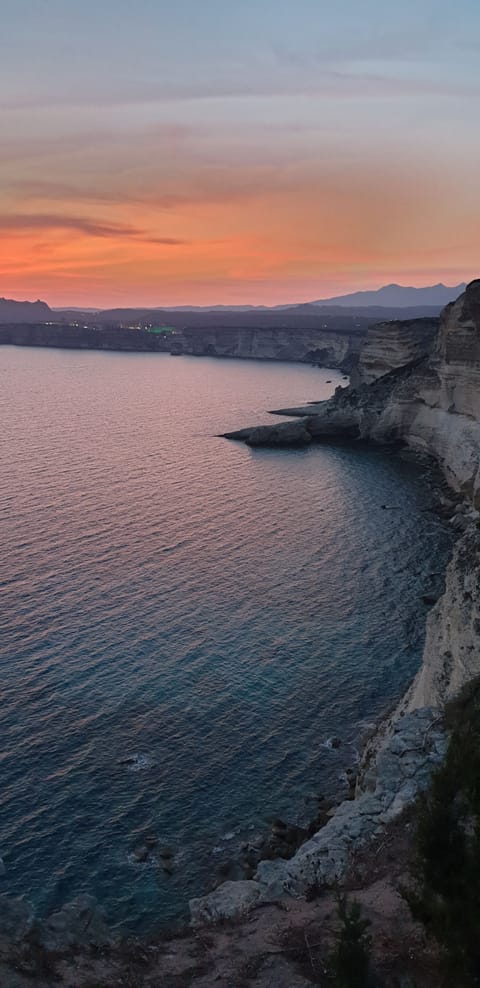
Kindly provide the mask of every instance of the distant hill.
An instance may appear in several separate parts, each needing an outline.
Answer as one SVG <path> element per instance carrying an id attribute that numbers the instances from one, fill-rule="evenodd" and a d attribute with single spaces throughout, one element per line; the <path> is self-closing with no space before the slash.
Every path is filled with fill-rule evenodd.
<path id="1" fill-rule="evenodd" d="M 60 313 L 67 312 L 78 312 L 82 313 L 84 312 L 93 313 L 97 313 L 101 311 L 99 308 L 93 307 L 69 306 L 71 307 L 52 307 L 52 311 Z"/>
<path id="2" fill-rule="evenodd" d="M 297 325 L 317 326 L 320 320 L 323 327 L 348 330 L 360 329 L 366 320 L 379 321 L 437 316 L 445 304 L 457 298 L 465 288 L 465 284 L 449 287 L 442 284 L 421 288 L 408 287 L 392 284 L 373 291 L 363 291 L 332 298 L 299 304 L 272 306 L 191 306 L 164 308 L 120 308 L 103 310 L 76 307 L 51 309 L 44 301 L 22 302 L 0 298 L 0 323 L 39 323 L 48 322 L 65 323 L 81 321 L 88 325 L 135 325 L 164 324 L 178 328 L 215 326 L 232 327 L 281 327 Z"/>
<path id="3" fill-rule="evenodd" d="M 22 301 L 0 298 L 0 323 L 32 323 L 49 321 L 53 315 L 52 311 L 46 303 L 39 300 L 34 302 Z"/>
<path id="4" fill-rule="evenodd" d="M 434 306 L 442 307 L 457 298 L 465 289 L 465 283 L 450 287 L 440 283 L 433 286 L 419 288 L 390 284 L 373 291 L 361 291 L 341 296 L 318 300 L 309 304 L 320 306 L 329 306 L 333 305 L 352 308 L 360 308 L 374 306 L 401 308 L 405 307 Z"/>

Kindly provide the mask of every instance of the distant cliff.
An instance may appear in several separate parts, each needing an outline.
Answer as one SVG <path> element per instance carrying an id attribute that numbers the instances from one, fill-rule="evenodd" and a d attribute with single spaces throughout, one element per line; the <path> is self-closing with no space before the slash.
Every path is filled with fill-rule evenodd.
<path id="1" fill-rule="evenodd" d="M 20 346 L 33 346 L 72 349 L 114 350 L 140 352 L 145 351 L 169 351 L 169 345 L 166 338 L 140 330 L 133 330 L 110 327 L 99 329 L 91 327 L 37 323 L 33 324 L 14 324 L 0 324 L 0 344 L 8 344 Z"/>
<path id="2" fill-rule="evenodd" d="M 300 326 L 288 328 L 217 327 L 184 329 L 175 339 L 175 352 L 203 356 L 229 357 L 249 359 L 268 359 L 310 363 L 315 363 L 325 367 L 336 368 L 348 371 L 357 363 L 360 346 L 364 336 L 363 331 L 351 332 L 326 328 L 305 328 Z"/>
<path id="3" fill-rule="evenodd" d="M 178 355 L 186 354 L 200 356 L 231 357 L 249 359 L 264 359 L 311 363 L 347 371 L 356 363 L 365 331 L 349 332 L 343 329 L 315 328 L 216 327 L 210 328 L 188 328 L 164 335 L 143 329 L 104 325 L 99 327 L 48 323 L 0 324 L 0 344 L 68 348 L 166 352 Z"/>

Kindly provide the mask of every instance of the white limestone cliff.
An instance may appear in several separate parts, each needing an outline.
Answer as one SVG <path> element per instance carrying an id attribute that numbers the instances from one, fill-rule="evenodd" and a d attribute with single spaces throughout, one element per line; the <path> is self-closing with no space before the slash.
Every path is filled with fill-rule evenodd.
<path id="1" fill-rule="evenodd" d="M 356 800 L 341 804 L 327 825 L 300 847 L 292 859 L 262 862 L 253 881 L 227 884 L 190 903 L 193 925 L 241 915 L 261 901 L 270 901 L 285 895 L 304 896 L 312 885 L 330 884 L 341 879 L 347 870 L 352 848 L 369 840 L 405 808 L 426 785 L 447 744 L 441 715 L 444 703 L 480 674 L 480 513 L 476 510 L 480 502 L 480 281 L 474 281 L 442 314 L 438 335 L 429 354 L 397 367 L 398 348 L 391 358 L 395 368 L 390 371 L 385 348 L 380 362 L 377 346 L 377 372 L 381 361 L 385 373 L 378 373 L 373 383 L 356 388 L 339 389 L 332 400 L 282 412 L 301 417 L 312 439 L 346 437 L 380 443 L 397 442 L 431 455 L 438 463 L 452 488 L 464 496 L 463 508 L 450 520 L 462 532 L 447 570 L 445 591 L 428 616 L 422 666 L 406 695 L 365 751 Z M 269 445 L 269 428 L 264 427 L 257 443 L 251 429 L 232 436 L 257 445 Z M 280 425 L 270 434 L 273 445 L 282 445 Z"/>

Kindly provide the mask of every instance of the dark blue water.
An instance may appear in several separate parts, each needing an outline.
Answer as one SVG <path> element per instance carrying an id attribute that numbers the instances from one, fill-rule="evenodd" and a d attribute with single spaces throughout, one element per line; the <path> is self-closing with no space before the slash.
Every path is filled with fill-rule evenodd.
<path id="1" fill-rule="evenodd" d="M 244 834 L 262 829 L 269 814 L 299 819 L 316 793 L 335 791 L 365 720 L 373 719 L 399 696 L 420 662 L 425 609 L 419 597 L 447 556 L 449 540 L 435 516 L 425 512 L 430 495 L 417 469 L 395 456 L 373 451 L 316 447 L 300 451 L 255 451 L 214 437 L 218 432 L 267 419 L 265 409 L 327 396 L 339 380 L 337 374 L 296 365 L 139 355 L 1 348 L 0 352 L 1 627 L 0 849 L 7 869 L 2 888 L 29 896 L 43 913 L 83 890 L 94 893 L 107 909 L 110 920 L 126 929 L 145 929 L 182 914 L 188 897 L 208 887 L 216 868 L 218 848 L 234 847 Z M 135 864 L 130 853 L 146 829 L 176 850 L 174 874 L 168 877 L 154 863 Z M 338 751 L 327 747 L 333 733 L 346 742 Z M 133 766 L 119 764 L 130 755 L 138 756 Z"/>

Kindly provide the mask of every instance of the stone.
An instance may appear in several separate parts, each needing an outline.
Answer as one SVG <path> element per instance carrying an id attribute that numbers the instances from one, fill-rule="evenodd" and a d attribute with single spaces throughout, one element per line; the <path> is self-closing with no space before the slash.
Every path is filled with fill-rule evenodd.
<path id="1" fill-rule="evenodd" d="M 153 834 L 149 834 L 145 835 L 144 840 L 145 845 L 149 848 L 153 848 L 157 846 L 158 844 L 158 838 Z"/>
<path id="2" fill-rule="evenodd" d="M 166 845 L 162 845 L 158 850 L 158 854 L 159 858 L 166 860 L 171 860 L 174 856 L 174 852 L 170 847 Z"/>
<path id="3" fill-rule="evenodd" d="M 81 894 L 38 925 L 40 942 L 46 949 L 59 952 L 66 951 L 75 946 L 94 944 L 98 945 L 110 942 L 111 936 L 105 921 L 103 912 L 93 897 L 87 894 Z"/>
<path id="4" fill-rule="evenodd" d="M 225 919 L 237 918 L 245 914 L 258 902 L 260 895 L 260 889 L 257 883 L 249 880 L 229 881 L 224 883 L 207 896 L 190 899 L 189 906 L 192 926 L 199 926 L 211 923 L 217 923 Z"/>
<path id="5" fill-rule="evenodd" d="M 150 853 L 150 849 L 146 845 L 142 845 L 135 848 L 132 853 L 132 857 L 136 862 L 141 863 L 145 862 L 149 857 Z"/>

